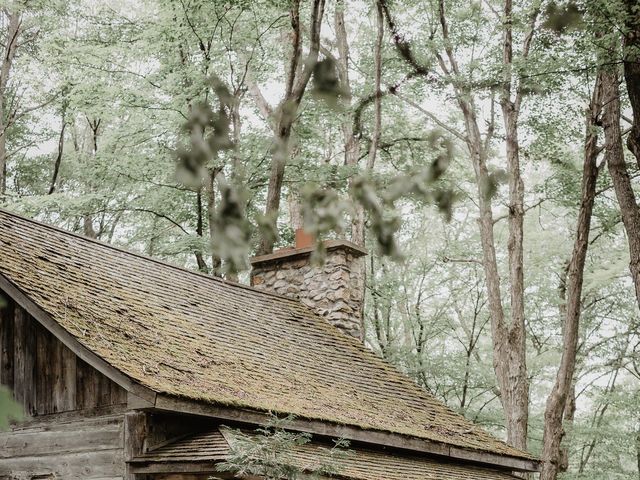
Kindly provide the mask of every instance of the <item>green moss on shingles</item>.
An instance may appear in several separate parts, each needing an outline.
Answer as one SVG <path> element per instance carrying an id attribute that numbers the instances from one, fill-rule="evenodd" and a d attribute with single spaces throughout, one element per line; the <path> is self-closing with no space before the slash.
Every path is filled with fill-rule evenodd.
<path id="1" fill-rule="evenodd" d="M 177 268 L 0 211 L 0 271 L 81 343 L 133 380 L 158 392 L 197 401 L 284 414 L 411 436 L 470 449 L 527 458 L 528 454 L 510 447 L 451 410 L 353 339 L 346 336 L 298 302 Z"/>

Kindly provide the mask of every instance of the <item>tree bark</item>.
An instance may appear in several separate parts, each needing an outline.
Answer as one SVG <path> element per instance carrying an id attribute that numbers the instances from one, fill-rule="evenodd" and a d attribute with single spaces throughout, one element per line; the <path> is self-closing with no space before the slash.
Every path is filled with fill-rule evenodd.
<path id="1" fill-rule="evenodd" d="M 90 145 L 85 143 L 84 147 L 89 157 L 94 159 L 97 154 L 98 146 L 98 139 L 101 120 L 99 119 L 92 120 L 87 117 L 87 121 L 89 128 L 89 139 Z M 99 237 L 99 233 L 94 228 L 93 216 L 90 212 L 83 215 L 83 232 L 85 236 L 95 239 Z M 93 190 L 93 186 L 90 181 L 88 186 L 90 191 Z"/>
<path id="2" fill-rule="evenodd" d="M 603 98 L 606 105 L 604 109 L 603 121 L 605 134 L 606 160 L 620 209 L 622 220 L 626 231 L 630 257 L 630 270 L 634 284 L 637 301 L 640 307 L 640 213 L 625 161 L 620 125 L 620 105 L 618 79 L 618 73 L 612 68 L 603 73 Z"/>
<path id="3" fill-rule="evenodd" d="M 209 237 L 209 241 L 212 242 L 216 233 L 215 231 L 216 211 L 215 184 L 217 175 L 220 173 L 220 169 L 209 169 L 207 172 L 207 179 L 205 187 L 207 203 L 207 220 Z M 221 276 L 221 259 L 219 256 L 212 252 L 211 257 L 212 265 L 211 272 L 213 276 Z"/>
<path id="4" fill-rule="evenodd" d="M 578 342 L 584 268 L 589 242 L 590 227 L 596 191 L 598 146 L 597 125 L 599 121 L 602 99 L 601 76 L 596 82 L 588 114 L 585 137 L 584 160 L 581 193 L 581 200 L 576 229 L 576 235 L 571 259 L 567 269 L 566 284 L 566 302 L 563 335 L 562 355 L 555 382 L 546 404 L 543 440 L 542 465 L 540 480 L 555 480 L 560 469 L 561 457 L 560 445 L 564 435 L 563 420 L 572 386 L 575 369 Z"/>
<path id="5" fill-rule="evenodd" d="M 626 11 L 625 34 L 623 40 L 623 55 L 624 75 L 629 99 L 633 114 L 633 123 L 632 128 L 627 139 L 627 146 L 634 155 L 640 168 L 640 9 L 638 8 L 636 0 L 625 0 Z"/>
<path id="6" fill-rule="evenodd" d="M 638 477 L 640 480 L 640 428 L 639 428 L 636 433 L 635 443 L 636 451 L 636 462 L 638 473 Z"/>
<path id="7" fill-rule="evenodd" d="M 202 238 L 204 233 L 203 218 L 202 190 L 202 188 L 199 188 L 196 193 L 196 212 L 197 216 L 196 225 L 196 233 L 199 238 Z M 208 268 L 202 252 L 198 247 L 194 253 L 198 267 L 199 271 L 206 273 L 208 272 Z"/>
<path id="8" fill-rule="evenodd" d="M 524 184 L 522 179 L 519 152 L 518 124 L 522 95 L 520 90 L 516 91 L 515 99 L 512 99 L 512 76 L 513 50 L 512 27 L 512 0 L 506 0 L 504 9 L 505 23 L 503 42 L 503 62 L 504 76 L 500 101 L 505 129 L 507 166 L 509 178 L 508 233 L 508 254 L 511 318 L 508 339 L 510 353 L 509 360 L 512 364 L 508 369 L 509 382 L 512 382 L 505 398 L 510 406 L 507 413 L 508 443 L 518 448 L 526 449 L 527 441 L 529 387 L 526 364 L 526 343 L 524 301 L 524 266 L 523 245 L 524 235 L 523 231 L 524 215 Z M 529 48 L 525 40 L 525 52 Z"/>
<path id="9" fill-rule="evenodd" d="M 57 180 L 59 173 L 60 168 L 63 155 L 64 143 L 64 138 L 66 126 L 66 120 L 64 111 L 63 110 L 62 119 L 62 123 L 58 141 L 58 147 L 56 157 L 54 164 L 54 168 L 50 185 L 48 192 L 49 196 L 55 192 Z"/>
<path id="10" fill-rule="evenodd" d="M 376 22 L 377 28 L 376 41 L 374 51 L 374 92 L 375 96 L 374 105 L 374 121 L 370 148 L 369 149 L 367 163 L 367 171 L 372 171 L 375 164 L 376 157 L 381 135 L 381 111 L 382 93 L 381 88 L 382 58 L 381 53 L 384 34 L 384 20 L 382 6 L 376 1 Z"/>
<path id="11" fill-rule="evenodd" d="M 320 32 L 324 11 L 325 0 L 313 0 L 310 33 L 310 46 L 303 67 L 299 68 L 301 49 L 301 32 L 299 8 L 301 0 L 293 0 L 290 15 L 293 34 L 292 38 L 293 50 L 288 72 L 285 95 L 278 108 L 277 114 L 275 147 L 273 153 L 266 200 L 265 215 L 271 222 L 276 222 L 280 207 L 281 194 L 286 164 L 289 156 L 289 147 L 292 128 L 297 116 L 300 105 L 318 58 L 320 46 Z M 272 253 L 274 242 L 270 235 L 263 235 L 261 239 L 258 254 Z"/>
<path id="12" fill-rule="evenodd" d="M 14 60 L 18 46 L 18 40 L 21 33 L 22 17 L 20 13 L 5 10 L 4 14 L 8 16 L 7 32 L 0 70 L 0 200 L 6 195 L 7 181 L 7 132 L 11 124 L 11 112 L 7 111 L 8 106 L 5 98 Z"/>
<path id="13" fill-rule="evenodd" d="M 350 51 L 345 23 L 344 14 L 345 5 L 343 0 L 337 0 L 335 9 L 334 22 L 338 52 L 337 67 L 345 104 L 349 108 L 351 109 L 353 100 L 349 74 Z M 359 161 L 360 151 L 360 140 L 358 136 L 354 135 L 354 123 L 351 115 L 345 115 L 342 122 L 342 128 L 344 143 L 344 161 L 345 165 L 356 169 Z M 364 245 L 364 210 L 361 205 L 356 204 L 354 213 L 351 224 L 351 241 L 359 245 Z M 349 182 L 350 187 L 353 181 L 353 176 Z"/>

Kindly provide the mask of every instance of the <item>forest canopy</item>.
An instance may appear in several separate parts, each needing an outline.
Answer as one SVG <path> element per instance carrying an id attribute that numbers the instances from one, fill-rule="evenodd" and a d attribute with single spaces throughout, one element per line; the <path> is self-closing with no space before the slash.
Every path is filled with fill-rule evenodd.
<path id="1" fill-rule="evenodd" d="M 250 257 L 292 245 L 295 229 L 303 228 L 317 239 L 316 261 L 322 261 L 321 239 L 344 238 L 367 248 L 364 324 L 365 344 L 444 402 L 517 448 L 527 449 L 543 459 L 541 479 L 640 479 L 640 209 L 637 196 L 640 171 L 640 3 L 629 0 L 1 0 L 2 54 L 0 61 L 0 206 L 68 230 L 210 275 L 246 284 Z"/>

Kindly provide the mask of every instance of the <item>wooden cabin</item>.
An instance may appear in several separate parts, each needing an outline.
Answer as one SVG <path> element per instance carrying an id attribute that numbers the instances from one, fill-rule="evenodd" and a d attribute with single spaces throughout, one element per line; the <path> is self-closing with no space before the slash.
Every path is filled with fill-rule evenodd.
<path id="1" fill-rule="evenodd" d="M 291 454 L 302 467 L 315 463 L 326 451 L 322 447 L 333 438 L 350 439 L 352 454 L 338 462 L 339 478 L 357 480 L 509 480 L 515 472 L 537 471 L 539 462 L 528 453 L 512 448 L 451 410 L 364 347 L 358 337 L 358 301 L 348 287 L 363 252 L 345 241 L 328 244 L 330 262 L 316 273 L 308 262 L 309 248 L 296 248 L 254 260 L 256 289 L 195 273 L 88 239 L 0 210 L 0 295 L 4 302 L 0 314 L 0 382 L 9 388 L 28 416 L 0 434 L 0 479 L 183 479 L 234 478 L 232 473 L 217 473 L 216 466 L 227 458 L 235 442 L 227 427 L 251 430 L 270 421 L 272 414 L 296 416 L 289 424 L 290 430 L 311 433 L 314 439 Z M 330 294 L 325 298 L 304 293 L 327 283 Z M 265 291 L 281 289 L 298 299 Z"/>

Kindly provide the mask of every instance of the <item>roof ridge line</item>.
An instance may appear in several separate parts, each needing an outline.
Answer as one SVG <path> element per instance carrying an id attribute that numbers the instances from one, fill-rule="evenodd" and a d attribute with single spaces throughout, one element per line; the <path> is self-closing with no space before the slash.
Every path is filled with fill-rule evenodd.
<path id="1" fill-rule="evenodd" d="M 5 214 L 25 221 L 75 238 L 102 246 L 143 260 L 148 261 L 167 267 L 213 281 L 226 284 L 233 287 L 237 287 L 258 293 L 282 299 L 302 305 L 306 307 L 303 303 L 290 297 L 267 290 L 263 290 L 247 285 L 218 277 L 213 276 L 197 271 L 192 270 L 140 253 L 132 251 L 126 249 L 101 240 L 89 237 L 73 232 L 69 231 L 57 226 L 46 223 L 0 207 L 0 215 Z"/>
<path id="2" fill-rule="evenodd" d="M 272 291 L 259 289 L 251 286 L 223 279 L 175 265 L 168 262 L 139 253 L 127 250 L 104 241 L 92 238 L 46 223 L 42 222 L 18 213 L 10 211 L 4 208 L 0 207 L 0 215 L 4 214 L 60 233 L 77 239 L 91 243 L 147 261 L 182 272 L 194 275 L 201 278 L 239 288 L 252 292 L 287 301 L 307 311 L 312 315 L 322 320 L 321 325 L 329 327 L 332 333 L 354 347 L 369 354 L 382 364 L 387 370 L 403 375 L 397 369 L 381 359 L 373 352 L 362 344 L 339 329 L 333 326 L 317 313 L 300 301 Z M 416 384 L 415 386 L 418 390 L 422 391 Z M 414 383 L 410 378 L 409 380 L 413 385 Z"/>

